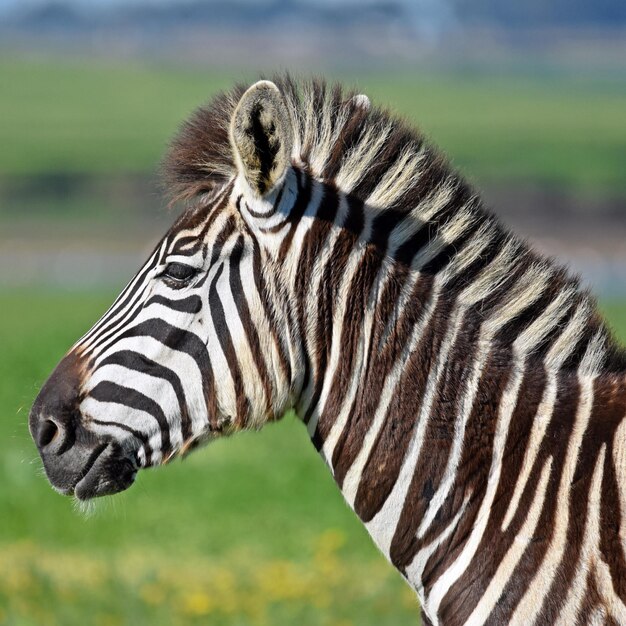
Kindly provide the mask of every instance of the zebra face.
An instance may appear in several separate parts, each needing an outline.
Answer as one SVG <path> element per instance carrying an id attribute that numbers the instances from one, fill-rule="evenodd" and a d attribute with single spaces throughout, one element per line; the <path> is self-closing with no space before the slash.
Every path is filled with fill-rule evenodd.
<path id="1" fill-rule="evenodd" d="M 272 332 L 267 309 L 271 256 L 259 237 L 252 215 L 280 204 L 280 198 L 287 198 L 295 175 L 289 166 L 290 126 L 277 88 L 264 80 L 247 90 L 233 114 L 230 137 L 238 172 L 227 182 L 196 199 L 193 206 L 178 220 L 102 319 L 71 349 L 42 388 L 30 413 L 30 428 L 51 483 L 58 491 L 84 499 L 117 492 L 131 485 L 139 468 L 160 465 L 209 439 L 244 428 L 257 427 L 285 411 L 290 395 L 288 357 Z"/>

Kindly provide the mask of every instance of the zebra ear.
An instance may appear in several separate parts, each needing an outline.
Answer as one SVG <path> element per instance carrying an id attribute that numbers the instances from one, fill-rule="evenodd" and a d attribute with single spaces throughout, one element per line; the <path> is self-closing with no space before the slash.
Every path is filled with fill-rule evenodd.
<path id="1" fill-rule="evenodd" d="M 370 100 L 368 96 L 364 94 L 357 94 L 351 98 L 352 102 L 357 106 L 367 110 L 371 108 L 371 104 Z"/>
<path id="2" fill-rule="evenodd" d="M 243 94 L 232 116 L 230 128 L 230 139 L 239 172 L 244 176 L 254 194 L 261 197 L 269 193 L 282 181 L 289 165 L 293 139 L 293 130 L 288 110 L 283 97 L 276 85 L 269 81 L 263 80 L 254 84 Z"/>

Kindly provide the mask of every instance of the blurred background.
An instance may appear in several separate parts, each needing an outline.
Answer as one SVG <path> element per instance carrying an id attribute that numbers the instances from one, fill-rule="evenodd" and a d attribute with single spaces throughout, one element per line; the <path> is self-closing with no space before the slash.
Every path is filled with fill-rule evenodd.
<path id="1" fill-rule="evenodd" d="M 343 500 L 293 415 L 261 432 L 221 442 L 165 469 L 146 471 L 131 490 L 82 512 L 49 488 L 27 431 L 27 413 L 39 386 L 65 351 L 103 312 L 175 216 L 166 211 L 156 172 L 169 137 L 190 111 L 220 89 L 277 69 L 320 73 L 349 83 L 418 124 L 474 182 L 503 220 L 546 252 L 569 262 L 597 294 L 615 332 L 626 340 L 626 4 L 621 0 L 532 0 L 505 3 L 494 0 L 183 0 L 0 0 L 0 625 L 129 626 L 179 624 L 341 626 L 417 624 L 419 612 L 413 595 L 377 552 Z"/>

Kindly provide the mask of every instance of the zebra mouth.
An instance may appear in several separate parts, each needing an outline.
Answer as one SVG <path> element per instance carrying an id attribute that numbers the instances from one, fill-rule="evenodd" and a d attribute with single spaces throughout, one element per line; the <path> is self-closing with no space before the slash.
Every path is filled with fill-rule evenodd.
<path id="1" fill-rule="evenodd" d="M 76 498 L 83 501 L 102 496 L 118 493 L 130 487 L 134 482 L 137 472 L 135 465 L 127 458 L 117 456 L 110 444 L 106 444 L 93 458 L 90 464 L 84 469 L 82 477 L 70 491 Z"/>
<path id="2" fill-rule="evenodd" d="M 55 490 L 64 495 L 74 496 L 81 501 L 87 500 L 102 496 L 115 494 L 126 489 L 131 486 L 135 479 L 137 471 L 136 465 L 128 458 L 122 455 L 117 447 L 110 443 L 102 443 L 91 450 L 81 470 L 77 473 L 62 467 L 58 467 L 58 460 L 44 457 L 44 466 L 49 479 Z"/>

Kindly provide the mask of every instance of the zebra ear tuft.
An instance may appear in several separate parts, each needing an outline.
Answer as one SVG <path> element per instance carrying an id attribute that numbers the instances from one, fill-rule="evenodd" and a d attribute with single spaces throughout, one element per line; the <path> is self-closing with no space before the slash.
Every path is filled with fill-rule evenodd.
<path id="1" fill-rule="evenodd" d="M 245 178 L 255 195 L 262 197 L 269 193 L 282 181 L 289 165 L 293 139 L 293 130 L 287 106 L 281 93 L 274 83 L 264 80 L 254 84 L 243 94 L 232 116 L 230 128 L 230 141 L 235 154 L 238 169 Z"/>

